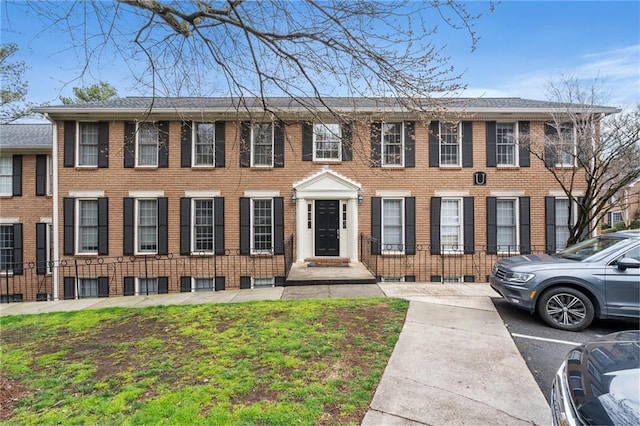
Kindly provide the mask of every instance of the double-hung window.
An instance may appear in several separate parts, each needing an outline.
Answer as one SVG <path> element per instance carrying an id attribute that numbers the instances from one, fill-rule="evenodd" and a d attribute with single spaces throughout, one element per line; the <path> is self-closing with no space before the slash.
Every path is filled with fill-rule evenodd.
<path id="1" fill-rule="evenodd" d="M 516 123 L 506 123 L 498 122 L 496 125 L 496 146 L 497 166 L 517 166 L 517 161 L 518 150 L 517 147 L 517 128 Z"/>
<path id="2" fill-rule="evenodd" d="M 555 243 L 557 252 L 566 248 L 570 233 L 570 225 L 572 222 L 572 216 L 570 206 L 571 201 L 567 198 L 555 198 L 555 235 L 556 239 Z"/>
<path id="3" fill-rule="evenodd" d="M 440 166 L 461 166 L 461 144 L 460 125 L 455 123 L 440 122 Z"/>
<path id="4" fill-rule="evenodd" d="M 78 155 L 77 162 L 78 166 L 86 166 L 97 167 L 98 165 L 99 149 L 99 123 L 91 122 L 78 122 Z"/>
<path id="5" fill-rule="evenodd" d="M 157 294 L 159 293 L 158 282 L 158 278 L 137 278 L 136 283 L 135 294 L 140 295 Z"/>
<path id="6" fill-rule="evenodd" d="M 496 233 L 497 251 L 511 253 L 518 250 L 517 199 L 496 199 Z"/>
<path id="7" fill-rule="evenodd" d="M 13 193 L 13 156 L 4 156 L 0 158 L 0 196 L 11 196 Z"/>
<path id="8" fill-rule="evenodd" d="M 138 130 L 136 134 L 136 154 L 137 166 L 149 166 L 158 167 L 159 140 L 159 130 L 156 124 L 147 122 L 138 122 Z"/>
<path id="9" fill-rule="evenodd" d="M 403 209 L 403 199 L 382 199 L 382 253 L 399 253 L 404 252 L 404 243 L 403 238 L 404 234 L 403 223 L 404 214 Z"/>
<path id="10" fill-rule="evenodd" d="M 576 137 L 574 129 L 571 124 L 563 124 L 559 126 L 558 139 L 556 147 L 556 166 L 574 166 L 576 162 L 577 149 L 576 142 Z"/>
<path id="11" fill-rule="evenodd" d="M 462 199 L 447 199 L 443 198 L 441 202 L 441 210 L 440 233 L 441 243 L 443 252 L 461 252 L 463 248 L 463 228 L 462 230 L 463 220 Z"/>
<path id="12" fill-rule="evenodd" d="M 255 167 L 273 167 L 274 163 L 274 128 L 273 123 L 253 123 L 251 129 L 251 165 Z"/>
<path id="13" fill-rule="evenodd" d="M 192 240 L 193 244 L 192 251 L 196 253 L 209 254 L 214 253 L 214 203 L 213 199 L 193 199 L 192 214 Z"/>
<path id="14" fill-rule="evenodd" d="M 79 199 L 77 203 L 77 222 L 78 226 L 77 235 L 78 235 L 76 252 L 80 254 L 98 254 L 98 199 L 93 199 L 87 200 L 83 199 Z"/>
<path id="15" fill-rule="evenodd" d="M 6 273 L 7 272 L 12 272 L 14 268 L 14 229 L 13 225 L 0 225 L 0 272 Z"/>
<path id="16" fill-rule="evenodd" d="M 97 298 L 99 294 L 99 287 L 97 278 L 78 278 L 78 293 L 79 298 Z"/>
<path id="17" fill-rule="evenodd" d="M 382 164 L 384 166 L 403 166 L 404 138 L 403 122 L 386 122 L 381 124 Z"/>
<path id="18" fill-rule="evenodd" d="M 314 123 L 313 132 L 314 160 L 341 160 L 341 143 L 342 139 L 341 126 L 338 124 L 334 124 Z"/>
<path id="19" fill-rule="evenodd" d="M 158 216 L 157 199 L 137 199 L 137 211 L 136 234 L 137 239 L 136 246 L 138 253 L 156 253 L 158 248 Z"/>
<path id="20" fill-rule="evenodd" d="M 194 143 L 193 156 L 193 165 L 198 166 L 207 166 L 211 167 L 215 166 L 215 123 L 195 123 L 194 130 L 194 135 L 193 139 Z"/>
<path id="21" fill-rule="evenodd" d="M 252 199 L 252 226 L 251 230 L 252 234 L 252 251 L 256 254 L 273 252 L 273 199 Z"/>

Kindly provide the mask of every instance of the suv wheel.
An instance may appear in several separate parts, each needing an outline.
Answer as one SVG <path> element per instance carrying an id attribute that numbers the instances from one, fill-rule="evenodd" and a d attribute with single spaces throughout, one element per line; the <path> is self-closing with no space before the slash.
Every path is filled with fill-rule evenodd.
<path id="1" fill-rule="evenodd" d="M 595 314 L 593 305 L 590 299 L 583 293 L 577 290 L 566 287 L 557 287 L 546 291 L 540 298 L 538 304 L 538 314 L 548 325 L 562 330 L 575 331 L 581 330 L 589 326 L 593 320 Z"/>

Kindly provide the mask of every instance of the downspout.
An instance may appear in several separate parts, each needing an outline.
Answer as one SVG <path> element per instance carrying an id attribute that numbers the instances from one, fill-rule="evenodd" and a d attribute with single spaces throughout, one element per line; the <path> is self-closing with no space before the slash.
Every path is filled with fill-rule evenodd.
<path id="1" fill-rule="evenodd" d="M 45 118 L 51 121 L 53 127 L 52 132 L 53 139 L 52 154 L 52 170 L 53 180 L 52 184 L 53 202 L 53 236 L 52 240 L 53 246 L 53 301 L 59 301 L 59 268 L 60 264 L 59 247 L 59 199 L 58 176 L 58 139 L 57 124 L 55 120 L 51 119 L 47 113 L 44 113 Z"/>

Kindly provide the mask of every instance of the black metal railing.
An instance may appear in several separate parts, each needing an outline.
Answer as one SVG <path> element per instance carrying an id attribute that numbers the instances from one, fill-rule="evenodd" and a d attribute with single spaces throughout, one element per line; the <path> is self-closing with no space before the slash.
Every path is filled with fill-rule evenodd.
<path id="1" fill-rule="evenodd" d="M 525 248 L 520 246 L 497 246 L 488 251 L 488 246 L 478 246 L 471 250 L 464 247 L 441 245 L 435 247 L 429 244 L 417 244 L 411 247 L 412 254 L 406 254 L 405 248 L 395 245 L 387 247 L 379 245 L 378 241 L 367 235 L 360 234 L 360 261 L 380 280 L 399 280 L 423 282 L 486 282 L 493 266 L 497 260 L 506 257 L 522 254 Z M 526 246 L 527 254 L 545 253 L 549 247 L 543 246 Z"/>

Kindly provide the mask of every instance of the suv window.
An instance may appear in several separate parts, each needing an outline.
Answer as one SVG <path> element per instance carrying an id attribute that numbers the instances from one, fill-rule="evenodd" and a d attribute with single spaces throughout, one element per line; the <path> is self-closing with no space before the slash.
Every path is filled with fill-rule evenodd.
<path id="1" fill-rule="evenodd" d="M 582 261 L 603 251 L 626 239 L 612 236 L 600 236 L 595 238 L 589 239 L 573 245 L 558 253 L 557 256 L 572 260 Z"/>

